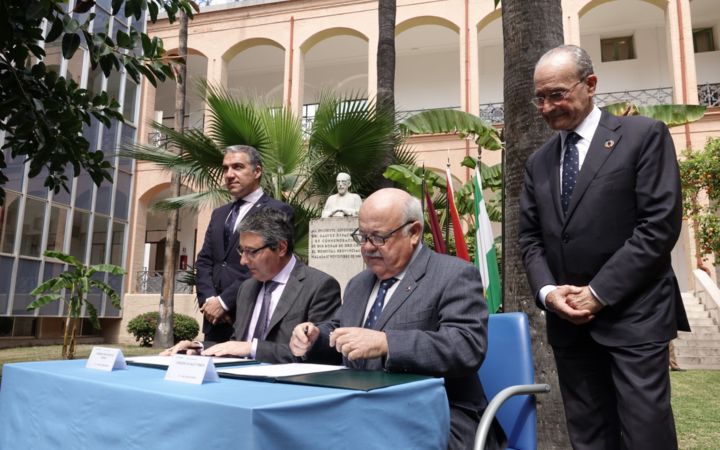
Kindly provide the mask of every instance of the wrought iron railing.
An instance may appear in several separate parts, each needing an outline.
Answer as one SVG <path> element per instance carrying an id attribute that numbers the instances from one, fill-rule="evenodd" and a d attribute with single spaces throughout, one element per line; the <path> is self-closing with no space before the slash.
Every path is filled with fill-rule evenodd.
<path id="1" fill-rule="evenodd" d="M 710 107 L 720 107 L 720 83 L 707 83 L 702 85 L 698 85 L 698 100 L 700 105 L 704 105 Z"/>
<path id="2" fill-rule="evenodd" d="M 668 104 L 672 103 L 673 88 L 669 87 L 623 91 L 603 93 L 597 93 L 594 97 L 595 103 L 600 107 L 610 104 L 622 102 L 628 102 L 638 106 L 645 105 Z"/>
<path id="3" fill-rule="evenodd" d="M 163 271 L 150 271 L 144 270 L 142 271 L 138 271 L 136 279 L 137 283 L 137 292 L 143 294 L 154 294 L 162 292 L 163 278 Z M 184 271 L 176 271 L 175 278 L 175 293 L 188 294 L 192 293 L 192 286 L 189 285 L 177 279 L 187 273 Z"/>
<path id="4" fill-rule="evenodd" d="M 479 114 L 480 118 L 486 122 L 493 124 L 500 124 L 504 122 L 504 103 L 500 102 L 498 103 L 494 103 L 480 104 L 480 109 Z"/>

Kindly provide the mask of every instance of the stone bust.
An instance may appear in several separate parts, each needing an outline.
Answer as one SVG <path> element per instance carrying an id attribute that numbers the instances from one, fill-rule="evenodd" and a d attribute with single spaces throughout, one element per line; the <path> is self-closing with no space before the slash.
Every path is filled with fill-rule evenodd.
<path id="1" fill-rule="evenodd" d="M 336 181 L 337 193 L 328 197 L 325 203 L 322 213 L 322 218 L 332 217 L 357 216 L 363 199 L 357 194 L 349 192 L 349 188 L 351 185 L 351 178 L 349 174 L 342 172 L 337 175 Z"/>

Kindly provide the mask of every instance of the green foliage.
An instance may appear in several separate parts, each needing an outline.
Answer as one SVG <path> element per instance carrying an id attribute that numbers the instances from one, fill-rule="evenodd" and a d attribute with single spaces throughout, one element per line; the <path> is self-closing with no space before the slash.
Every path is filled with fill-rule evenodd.
<path id="1" fill-rule="evenodd" d="M 687 151 L 683 153 L 684 158 L 680 163 L 680 169 L 683 193 L 683 201 L 684 215 L 696 225 L 695 235 L 698 246 L 698 252 L 703 255 L 713 254 L 716 259 L 720 258 L 720 218 L 718 214 L 720 207 L 720 162 L 720 138 L 710 138 L 702 151 Z M 701 202 L 699 198 L 703 195 L 707 197 L 707 202 Z"/>
<path id="2" fill-rule="evenodd" d="M 682 125 L 696 121 L 703 117 L 706 107 L 699 105 L 667 104 L 663 105 L 647 105 L 641 106 L 626 102 L 622 102 L 608 105 L 602 108 L 613 114 L 619 116 L 636 115 L 640 115 L 648 117 L 664 122 L 668 127 L 672 127 Z"/>
<path id="3" fill-rule="evenodd" d="M 153 127 L 166 136 L 170 145 L 183 149 L 182 154 L 147 146 L 137 145 L 126 147 L 121 154 L 135 159 L 152 162 L 169 171 L 180 175 L 184 183 L 194 187 L 198 192 L 165 200 L 157 206 L 164 209 L 189 208 L 195 209 L 201 205 L 218 205 L 231 199 L 221 178 L 222 150 L 225 146 L 239 144 L 251 145 L 257 148 L 263 159 L 263 188 L 267 193 L 292 205 L 295 210 L 295 252 L 303 258 L 307 253 L 309 219 L 319 217 L 324 200 L 335 190 L 335 175 L 340 171 L 350 173 L 353 183 L 352 190 L 364 198 L 378 188 L 376 180 L 388 164 L 387 151 L 389 143 L 394 149 L 393 160 L 402 163 L 413 163 L 412 156 L 403 144 L 403 137 L 395 123 L 395 116 L 358 95 L 339 97 L 326 93 L 322 95 L 312 126 L 304 133 L 299 119 L 285 109 L 266 106 L 254 100 L 236 97 L 221 88 L 201 83 L 201 87 L 209 108 L 208 136 L 199 131 L 178 132 L 154 122 Z"/>
<path id="4" fill-rule="evenodd" d="M 146 10 L 152 22 L 156 21 L 161 7 L 172 23 L 180 10 L 191 16 L 196 4 L 187 0 L 129 0 L 112 2 L 112 14 L 119 18 L 134 18 L 128 32 L 118 31 L 114 37 L 105 30 L 94 32 L 91 23 L 96 13 L 87 14 L 96 2 L 77 0 L 74 11 L 67 11 L 67 3 L 59 0 L 0 1 L 0 129 L 6 133 L 4 149 L 9 149 L 11 157 L 23 156 L 29 163 L 29 177 L 45 174 L 45 186 L 58 194 L 61 187 L 68 191 L 69 179 L 65 167 L 72 166 L 72 177 L 78 176 L 82 168 L 98 186 L 104 180 L 111 181 L 111 167 L 102 150 L 92 151 L 82 134 L 83 126 L 90 126 L 92 116 L 109 129 L 112 120 L 122 120 L 118 102 L 104 92 L 94 93 L 79 87 L 75 81 L 59 76 L 41 60 L 47 55 L 43 46 L 59 41 L 64 59 L 71 59 L 80 48 L 87 51 L 92 69 L 100 68 L 106 76 L 123 69 L 137 84 L 143 76 L 153 83 L 174 76 L 160 38 L 152 38 L 142 32 L 144 23 L 138 21 Z M 0 205 L 4 203 L 6 175 L 0 171 Z M 6 168 L 4 154 L 0 152 L 0 170 Z"/>
<path id="5" fill-rule="evenodd" d="M 142 347 L 151 347 L 157 330 L 159 312 L 148 312 L 137 316 L 130 321 L 127 326 L 127 331 L 132 334 Z M 192 340 L 198 335 L 199 329 L 198 322 L 193 318 L 183 314 L 173 313 L 173 338 L 175 343 L 184 340 Z"/>
<path id="6" fill-rule="evenodd" d="M 84 305 L 91 322 L 96 329 L 100 328 L 95 307 L 87 299 L 87 294 L 95 289 L 108 297 L 115 308 L 121 309 L 119 294 L 109 285 L 103 281 L 98 275 L 104 273 L 116 276 L 126 274 L 122 268 L 111 264 L 101 264 L 87 266 L 73 256 L 57 251 L 48 250 L 43 254 L 49 258 L 55 258 L 68 265 L 69 270 L 42 283 L 29 293 L 38 298 L 26 307 L 29 312 L 55 301 L 64 301 L 66 309 L 65 347 L 63 351 L 63 356 L 72 359 L 75 342 L 75 324 L 80 317 Z"/>

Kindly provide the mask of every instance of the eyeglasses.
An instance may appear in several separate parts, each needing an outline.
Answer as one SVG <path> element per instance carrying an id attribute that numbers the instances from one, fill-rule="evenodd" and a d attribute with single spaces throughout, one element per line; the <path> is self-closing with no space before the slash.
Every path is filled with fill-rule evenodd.
<path id="1" fill-rule="evenodd" d="M 546 102 L 554 105 L 558 104 L 567 98 L 577 85 L 583 82 L 585 80 L 579 80 L 575 83 L 568 89 L 555 91 L 545 96 L 543 95 L 539 95 L 531 99 L 531 103 L 538 108 L 542 107 Z"/>
<path id="2" fill-rule="evenodd" d="M 414 220 L 410 220 L 395 229 L 384 235 L 380 235 L 376 234 L 368 235 L 360 232 L 358 227 L 354 232 L 350 234 L 353 239 L 357 244 L 361 245 L 369 241 L 373 245 L 377 247 L 383 246 L 386 242 L 392 235 L 406 226 L 415 222 Z"/>
<path id="3" fill-rule="evenodd" d="M 248 259 L 253 259 L 263 250 L 271 246 L 268 243 L 263 246 L 255 249 L 251 249 L 239 247 L 235 248 L 241 259 L 244 254 Z"/>

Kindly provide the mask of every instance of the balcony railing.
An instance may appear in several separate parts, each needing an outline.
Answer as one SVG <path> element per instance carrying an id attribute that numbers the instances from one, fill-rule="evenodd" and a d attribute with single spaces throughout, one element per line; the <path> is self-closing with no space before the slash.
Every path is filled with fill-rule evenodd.
<path id="1" fill-rule="evenodd" d="M 708 84 L 698 85 L 698 96 L 699 104 L 709 107 L 720 107 L 720 83 L 706 83 Z"/>
<path id="2" fill-rule="evenodd" d="M 624 91 L 594 94 L 595 104 L 601 107 L 610 104 L 622 102 L 628 102 L 640 106 L 648 105 L 667 104 L 672 103 L 672 97 L 673 91 L 671 87 L 664 87 L 661 88 Z"/>
<path id="3" fill-rule="evenodd" d="M 162 292 L 163 278 L 163 271 L 150 271 L 144 270 L 137 272 L 136 280 L 137 282 L 137 292 L 143 294 L 158 294 Z M 187 273 L 184 271 L 176 271 L 175 278 L 175 287 L 174 292 L 181 294 L 192 294 L 192 286 L 191 286 L 177 279 Z"/>

